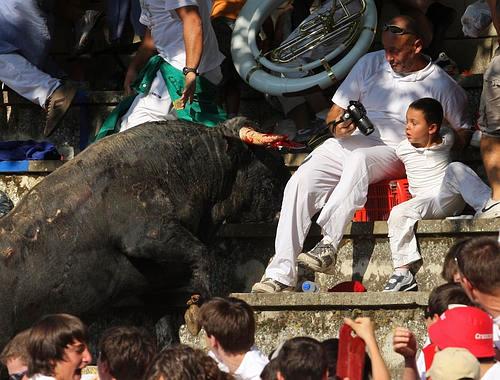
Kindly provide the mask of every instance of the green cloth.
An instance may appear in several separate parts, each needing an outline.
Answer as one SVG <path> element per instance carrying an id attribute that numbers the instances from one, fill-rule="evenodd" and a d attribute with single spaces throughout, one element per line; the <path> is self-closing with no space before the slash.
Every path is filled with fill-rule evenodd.
<path id="1" fill-rule="evenodd" d="M 159 69 L 166 84 L 172 103 L 181 97 L 184 88 L 185 80 L 183 73 L 168 63 L 160 56 L 157 55 L 152 57 L 138 75 L 131 87 L 137 92 L 137 94 L 129 96 L 122 100 L 105 120 L 94 139 L 96 141 L 104 137 L 118 132 L 120 127 L 119 122 L 120 118 L 126 114 L 138 93 L 148 94 L 152 83 Z M 187 103 L 184 109 L 176 111 L 178 119 L 202 124 L 208 127 L 212 127 L 227 119 L 227 115 L 222 108 L 214 103 L 217 96 L 217 87 L 204 77 L 200 76 L 196 78 L 196 87 L 194 97 L 192 103 Z"/>

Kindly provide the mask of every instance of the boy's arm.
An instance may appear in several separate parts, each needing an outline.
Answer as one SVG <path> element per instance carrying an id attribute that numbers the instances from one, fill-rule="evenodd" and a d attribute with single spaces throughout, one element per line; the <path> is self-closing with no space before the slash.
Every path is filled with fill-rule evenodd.
<path id="1" fill-rule="evenodd" d="M 126 95 L 131 95 L 133 91 L 130 86 L 136 78 L 138 73 L 141 69 L 151 57 L 153 55 L 156 53 L 156 48 L 149 28 L 146 28 L 145 34 L 141 44 L 139 48 L 129 65 L 124 82 L 124 90 Z"/>
<path id="2" fill-rule="evenodd" d="M 397 327 L 394 332 L 393 341 L 393 347 L 394 351 L 404 357 L 404 367 L 402 379 L 405 380 L 419 380 L 419 376 L 417 368 L 416 361 L 417 345 L 415 337 L 411 331 L 405 328 Z"/>
<path id="3" fill-rule="evenodd" d="M 368 350 L 372 364 L 372 380 L 391 380 L 390 374 L 380 352 L 375 336 L 373 322 L 368 317 L 362 317 L 355 320 L 344 318 L 344 322 L 351 327 L 356 334 L 364 341 Z"/>

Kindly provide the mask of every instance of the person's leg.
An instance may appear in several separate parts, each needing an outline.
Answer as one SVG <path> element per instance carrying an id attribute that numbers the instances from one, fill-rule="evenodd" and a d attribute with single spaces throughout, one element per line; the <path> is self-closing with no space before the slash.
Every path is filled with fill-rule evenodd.
<path id="1" fill-rule="evenodd" d="M 294 286 L 296 281 L 296 256 L 302 249 L 303 243 L 311 225 L 311 219 L 323 206 L 339 180 L 346 152 L 335 139 L 329 139 L 312 153 L 306 159 L 289 181 L 285 189 L 279 221 L 276 233 L 275 248 L 275 254 L 268 266 L 264 277 L 272 279 L 289 286 Z"/>
<path id="2" fill-rule="evenodd" d="M 21 55 L 13 53 L 7 54 L 0 54 L 0 81 L 4 83 L 10 88 L 21 96 L 34 103 L 38 104 L 43 108 L 45 108 L 47 100 L 57 88 L 61 86 L 61 82 L 40 70 Z"/>
<path id="3" fill-rule="evenodd" d="M 496 53 L 489 65 L 484 75 L 483 90 L 481 95 L 479 124 L 482 134 L 480 146 L 483 162 L 492 192 L 490 203 L 500 202 L 500 53 L 498 48 Z"/>
<path id="4" fill-rule="evenodd" d="M 439 194 L 440 201 L 439 203 L 441 207 L 449 210 L 451 208 L 447 200 L 452 198 L 453 194 L 461 196 L 466 203 L 473 207 L 476 212 L 480 212 L 481 210 L 488 200 L 491 194 L 491 188 L 485 184 L 473 170 L 465 164 L 458 162 L 453 162 L 447 167 L 441 188 Z"/>
<path id="5" fill-rule="evenodd" d="M 135 99 L 127 113 L 121 118 L 121 122 L 120 133 L 128 129 L 147 122 L 170 120 L 175 120 L 176 118 L 171 109 L 172 102 L 166 86 L 159 70 L 151 86 L 149 95 L 139 94 Z"/>

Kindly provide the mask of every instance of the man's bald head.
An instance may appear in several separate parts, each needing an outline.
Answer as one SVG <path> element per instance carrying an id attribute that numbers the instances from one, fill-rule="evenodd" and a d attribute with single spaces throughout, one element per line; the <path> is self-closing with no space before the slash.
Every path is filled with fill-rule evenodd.
<path id="1" fill-rule="evenodd" d="M 419 27 L 415 20 L 408 16 L 404 15 L 400 15 L 389 20 L 383 27 L 382 42 L 384 46 L 386 59 L 395 73 L 406 74 L 420 70 L 426 66 L 429 62 L 422 56 L 423 41 Z"/>

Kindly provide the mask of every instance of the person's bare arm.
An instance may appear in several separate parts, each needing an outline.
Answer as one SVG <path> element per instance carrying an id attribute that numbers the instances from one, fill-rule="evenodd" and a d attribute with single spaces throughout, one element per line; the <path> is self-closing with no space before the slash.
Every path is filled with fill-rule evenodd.
<path id="1" fill-rule="evenodd" d="M 146 27 L 146 31 L 140 47 L 131 61 L 127 70 L 124 82 L 124 90 L 127 95 L 131 95 L 133 91 L 130 86 L 136 78 L 138 73 L 141 69 L 156 51 L 155 45 L 151 35 L 150 29 Z"/>
<path id="2" fill-rule="evenodd" d="M 352 134 L 356 127 L 351 120 L 337 124 L 336 127 L 328 123 L 330 123 L 340 119 L 343 114 L 344 114 L 345 110 L 337 105 L 333 104 L 327 116 L 326 121 L 327 125 L 329 125 L 330 132 L 334 137 L 338 138 L 342 138 L 348 136 Z"/>
<path id="3" fill-rule="evenodd" d="M 177 8 L 176 12 L 183 24 L 183 34 L 186 56 L 186 67 L 197 69 L 200 63 L 203 50 L 203 29 L 202 20 L 197 6 L 187 6 L 185 7 Z M 195 90 L 196 78 L 196 73 L 190 72 L 185 77 L 185 85 L 181 99 L 183 107 L 188 101 L 192 102 Z"/>
<path id="4" fill-rule="evenodd" d="M 403 380 L 419 380 L 419 376 L 416 363 L 417 345 L 415 337 L 411 331 L 405 328 L 397 327 L 394 332 L 393 339 L 393 347 L 394 351 L 404 357 L 404 361 Z"/>
<path id="5" fill-rule="evenodd" d="M 375 336 L 373 322 L 368 317 L 361 317 L 354 320 L 348 318 L 344 318 L 344 322 L 351 327 L 356 334 L 364 341 L 368 350 L 372 364 L 372 380 L 391 380 L 390 374 L 380 352 Z"/>
<path id="6" fill-rule="evenodd" d="M 496 0 L 487 0 L 490 10 L 493 23 L 499 37 L 500 39 L 500 2 Z"/>

